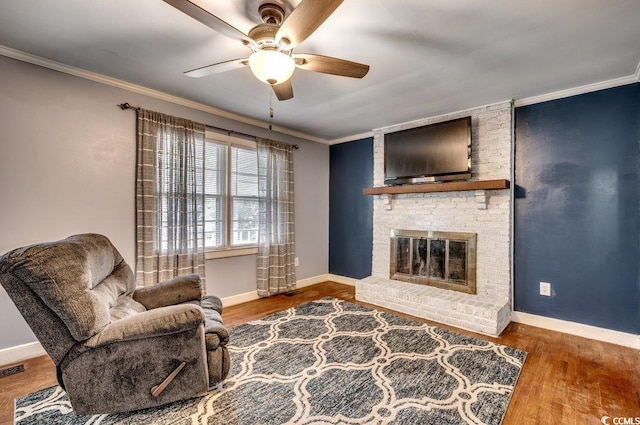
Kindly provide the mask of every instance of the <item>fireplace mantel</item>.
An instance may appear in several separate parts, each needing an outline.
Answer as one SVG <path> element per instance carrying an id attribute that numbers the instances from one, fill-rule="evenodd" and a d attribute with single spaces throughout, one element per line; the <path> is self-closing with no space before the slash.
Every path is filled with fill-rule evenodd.
<path id="1" fill-rule="evenodd" d="M 494 190 L 509 189 L 510 185 L 510 181 L 506 179 L 498 179 L 494 180 L 462 181 L 404 185 L 392 186 L 386 186 L 363 188 L 363 195 L 403 194 L 412 193 L 446 192 L 463 191 L 488 190 Z"/>

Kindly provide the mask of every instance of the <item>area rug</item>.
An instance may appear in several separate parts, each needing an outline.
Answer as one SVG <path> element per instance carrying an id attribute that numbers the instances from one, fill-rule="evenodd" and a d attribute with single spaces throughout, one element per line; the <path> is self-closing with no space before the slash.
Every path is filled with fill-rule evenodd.
<path id="1" fill-rule="evenodd" d="M 56 386 L 16 399 L 15 422 L 20 425 L 43 424 L 243 424 L 439 424 L 501 424 L 526 356 L 525 352 L 336 299 L 325 298 L 230 329 L 230 348 L 232 367 L 221 391 L 213 390 L 206 396 L 157 408 L 127 414 L 80 416 L 74 415 L 65 393 Z"/>

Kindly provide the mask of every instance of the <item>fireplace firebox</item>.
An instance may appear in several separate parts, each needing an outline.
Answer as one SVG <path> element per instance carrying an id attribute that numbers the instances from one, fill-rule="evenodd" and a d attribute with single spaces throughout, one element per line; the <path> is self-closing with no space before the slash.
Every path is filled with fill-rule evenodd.
<path id="1" fill-rule="evenodd" d="M 473 233 L 426 231 L 402 230 L 392 230 L 391 238 L 390 279 L 413 283 L 420 284 L 472 294 L 476 294 L 476 245 L 477 235 Z"/>

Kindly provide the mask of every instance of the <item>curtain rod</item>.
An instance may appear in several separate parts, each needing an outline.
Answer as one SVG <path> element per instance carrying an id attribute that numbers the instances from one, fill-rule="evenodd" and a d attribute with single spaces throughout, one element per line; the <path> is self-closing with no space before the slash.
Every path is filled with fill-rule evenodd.
<path id="1" fill-rule="evenodd" d="M 229 137 L 233 134 L 254 140 L 258 139 L 256 136 L 241 132 L 233 130 L 226 129 L 219 127 L 209 125 L 205 125 L 207 128 L 221 132 L 226 133 Z M 131 109 L 137 111 L 141 109 L 140 107 L 135 107 L 126 102 L 116 105 L 123 110 Z M 299 149 L 299 144 L 292 144 L 293 149 Z"/>

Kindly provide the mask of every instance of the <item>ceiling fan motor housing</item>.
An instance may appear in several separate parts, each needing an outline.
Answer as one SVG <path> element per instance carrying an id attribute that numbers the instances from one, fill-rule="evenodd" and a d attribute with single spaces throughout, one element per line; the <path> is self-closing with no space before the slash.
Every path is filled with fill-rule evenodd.
<path id="1" fill-rule="evenodd" d="M 284 21 L 285 13 L 282 7 L 276 4 L 272 3 L 266 3 L 259 6 L 259 13 L 262 20 L 265 24 L 280 25 Z"/>
<path id="2" fill-rule="evenodd" d="M 249 31 L 248 36 L 255 41 L 262 47 L 269 46 L 276 48 L 275 38 L 277 33 L 279 29 L 279 26 L 265 23 L 266 24 L 260 24 L 256 26 Z"/>

